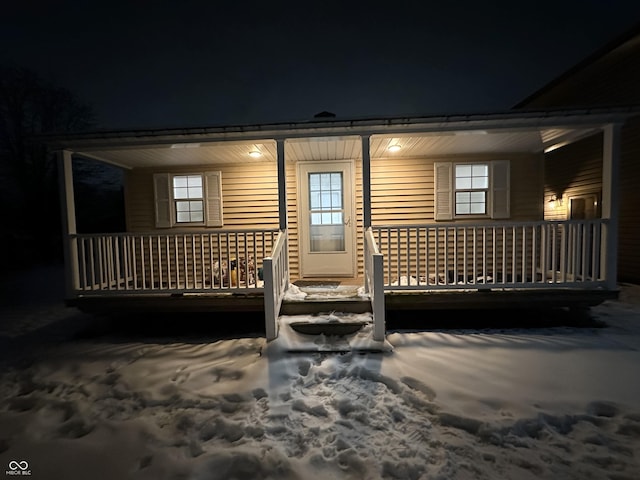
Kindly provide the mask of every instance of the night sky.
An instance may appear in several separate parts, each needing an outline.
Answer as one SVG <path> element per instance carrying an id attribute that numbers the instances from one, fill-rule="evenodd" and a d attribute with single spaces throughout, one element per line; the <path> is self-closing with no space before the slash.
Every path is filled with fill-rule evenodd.
<path id="1" fill-rule="evenodd" d="M 520 1 L 452 1 L 440 3 L 428 1 L 351 2 L 341 1 L 294 2 L 190 1 L 21 1 L 5 2 L 0 17 L 0 64 L 16 64 L 32 69 L 55 84 L 68 88 L 94 109 L 100 129 L 181 127 L 310 120 L 315 113 L 325 110 L 335 112 L 340 118 L 501 111 L 509 108 L 611 40 L 626 32 L 640 21 L 640 0 L 542 0 L 526 4 Z"/>

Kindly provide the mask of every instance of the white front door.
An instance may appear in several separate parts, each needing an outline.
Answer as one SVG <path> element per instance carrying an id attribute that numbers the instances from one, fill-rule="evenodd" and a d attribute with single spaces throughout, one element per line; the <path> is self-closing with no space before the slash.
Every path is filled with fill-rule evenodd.
<path id="1" fill-rule="evenodd" d="M 355 276 L 355 216 L 353 210 L 353 161 L 318 162 L 298 162 L 298 213 L 300 244 L 300 268 L 302 277 Z"/>

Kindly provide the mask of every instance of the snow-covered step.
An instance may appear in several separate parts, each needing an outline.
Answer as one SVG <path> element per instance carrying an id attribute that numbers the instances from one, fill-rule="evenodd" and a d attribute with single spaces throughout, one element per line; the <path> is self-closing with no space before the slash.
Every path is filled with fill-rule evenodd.
<path id="1" fill-rule="evenodd" d="M 368 313 L 372 311 L 370 295 L 364 293 L 364 288 L 356 285 L 340 285 L 332 288 L 307 286 L 309 287 L 299 287 L 295 285 L 290 285 L 289 289 L 284 296 L 280 311 L 284 315 L 292 315 L 311 314 L 332 311 L 351 313 L 355 314 Z"/>
<path id="2" fill-rule="evenodd" d="M 278 319 L 278 337 L 270 342 L 269 348 L 291 352 L 346 352 L 355 351 L 378 352 L 389 352 L 394 348 L 386 341 L 374 341 L 373 336 L 373 316 L 370 312 L 358 313 L 332 311 L 318 314 L 288 315 L 281 315 Z"/>

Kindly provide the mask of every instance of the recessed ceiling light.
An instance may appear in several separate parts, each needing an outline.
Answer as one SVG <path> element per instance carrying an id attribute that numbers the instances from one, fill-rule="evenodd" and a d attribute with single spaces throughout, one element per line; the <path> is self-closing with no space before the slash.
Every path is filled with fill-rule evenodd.
<path id="1" fill-rule="evenodd" d="M 262 156 L 263 155 L 261 151 L 257 150 L 253 150 L 249 152 L 249 156 L 253 157 L 254 158 L 258 158 Z"/>
<path id="2" fill-rule="evenodd" d="M 400 150 L 402 148 L 401 145 L 397 144 L 393 144 L 388 146 L 388 150 L 391 152 L 396 152 Z"/>

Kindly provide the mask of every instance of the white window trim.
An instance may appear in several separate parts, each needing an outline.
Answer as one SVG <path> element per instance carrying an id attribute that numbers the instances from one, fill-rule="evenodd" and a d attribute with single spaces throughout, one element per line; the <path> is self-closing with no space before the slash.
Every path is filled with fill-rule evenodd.
<path id="1" fill-rule="evenodd" d="M 473 162 L 465 161 L 463 162 L 453 162 L 452 169 L 453 178 L 452 179 L 453 201 L 453 219 L 479 219 L 490 218 L 491 177 L 492 177 L 491 166 L 490 162 Z M 457 177 L 456 176 L 456 166 L 468 165 L 473 166 L 481 165 L 487 167 L 487 179 L 488 183 L 487 188 L 479 189 L 457 189 L 455 186 Z M 485 206 L 485 213 L 480 214 L 476 213 L 465 214 L 457 213 L 457 206 L 456 193 L 459 191 L 463 192 L 472 191 L 481 191 L 485 193 L 484 208 Z"/>
<path id="2" fill-rule="evenodd" d="M 206 215 L 207 193 L 205 183 L 205 177 L 203 173 L 197 172 L 191 173 L 180 173 L 170 174 L 170 182 L 172 201 L 172 205 L 173 225 L 188 226 L 204 226 L 206 222 Z M 189 199 L 181 198 L 175 198 L 175 187 L 174 183 L 176 177 L 187 177 L 190 176 L 200 176 L 201 182 L 202 196 L 194 199 L 188 198 Z M 182 222 L 177 219 L 178 216 L 177 207 L 178 202 L 183 201 L 192 201 L 191 200 L 202 201 L 203 217 L 202 221 L 196 221 Z"/>
<path id="3" fill-rule="evenodd" d="M 205 172 L 171 173 L 157 173 L 153 175 L 155 224 L 156 228 L 173 228 L 198 226 L 203 227 L 223 227 L 222 185 L 221 180 L 221 171 L 207 171 Z M 173 177 L 184 175 L 201 175 L 203 179 L 203 198 L 204 222 L 177 222 L 176 218 Z"/>
<path id="4" fill-rule="evenodd" d="M 434 162 L 434 220 L 439 221 L 485 219 L 504 219 L 510 217 L 510 160 L 492 160 L 490 161 L 466 161 Z M 486 215 L 464 214 L 455 215 L 455 165 L 463 165 L 479 164 L 489 166 L 489 187 L 486 201 L 487 211 Z"/>

